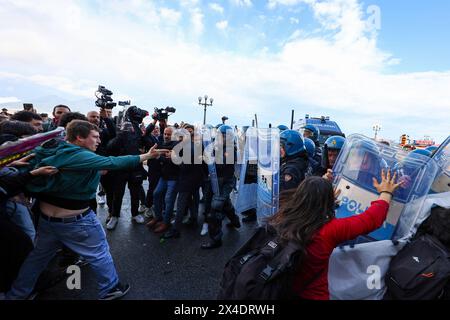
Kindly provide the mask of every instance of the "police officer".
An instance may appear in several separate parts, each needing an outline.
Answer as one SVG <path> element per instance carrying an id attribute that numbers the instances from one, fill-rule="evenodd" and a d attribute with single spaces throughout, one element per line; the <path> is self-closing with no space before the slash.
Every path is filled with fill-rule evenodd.
<path id="1" fill-rule="evenodd" d="M 308 157 L 301 134 L 297 131 L 293 130 L 285 130 L 280 135 L 281 168 L 280 169 L 280 191 L 283 191 L 295 188 L 304 180 L 308 167 Z"/>
<path id="2" fill-rule="evenodd" d="M 315 146 L 315 151 L 313 156 L 312 157 L 314 160 L 320 164 L 322 164 L 323 159 L 322 161 L 323 154 L 322 149 L 320 145 L 320 130 L 315 126 L 311 124 L 304 126 L 303 138 L 308 138 L 312 140 Z"/>
<path id="3" fill-rule="evenodd" d="M 227 125 L 223 125 L 218 128 L 215 142 L 214 155 L 216 162 L 216 167 L 219 190 L 219 194 L 212 194 L 211 188 L 206 188 L 205 193 L 205 207 L 209 207 L 208 203 L 210 202 L 210 208 L 204 210 L 209 210 L 207 218 L 208 222 L 208 233 L 211 240 L 200 247 L 203 249 L 211 249 L 220 247 L 222 244 L 222 221 L 225 215 L 231 221 L 226 226 L 231 227 L 240 228 L 240 219 L 236 214 L 230 199 L 230 194 L 236 184 L 235 171 L 236 154 L 237 150 L 234 141 L 233 129 Z"/>
<path id="4" fill-rule="evenodd" d="M 309 164 L 307 172 L 307 176 L 321 175 L 323 174 L 322 163 L 316 160 L 314 157 L 316 153 L 316 147 L 314 143 L 311 139 L 307 138 L 304 138 L 304 142 L 305 146 L 308 156 L 308 160 Z"/>
<path id="5" fill-rule="evenodd" d="M 323 160 L 322 165 L 325 171 L 324 174 L 324 178 L 332 180 L 332 169 L 340 152 L 343 147 L 345 143 L 345 138 L 341 136 L 331 136 L 325 141 L 324 145 L 324 149 Z"/>

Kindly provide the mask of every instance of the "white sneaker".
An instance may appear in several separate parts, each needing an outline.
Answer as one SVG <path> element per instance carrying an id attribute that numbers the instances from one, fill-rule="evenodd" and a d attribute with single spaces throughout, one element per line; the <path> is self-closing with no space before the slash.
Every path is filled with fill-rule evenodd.
<path id="1" fill-rule="evenodd" d="M 106 226 L 107 230 L 111 230 L 115 229 L 116 225 L 117 227 L 118 222 L 118 218 L 116 217 L 111 217 L 111 218 L 107 224 Z"/>
<path id="2" fill-rule="evenodd" d="M 98 201 L 98 205 L 103 206 L 105 205 L 106 201 L 106 197 L 104 196 L 100 196 Z"/>
<path id="3" fill-rule="evenodd" d="M 207 235 L 208 233 L 208 225 L 207 223 L 203 223 L 202 229 L 200 235 L 203 236 Z"/>
<path id="4" fill-rule="evenodd" d="M 144 214 L 145 219 L 146 218 L 150 218 L 154 217 L 154 212 L 153 208 L 146 208 L 146 210 Z"/>
<path id="5" fill-rule="evenodd" d="M 148 208 L 145 206 L 141 204 L 138 209 L 139 214 L 140 213 L 144 213 Z"/>
<path id="6" fill-rule="evenodd" d="M 143 214 L 140 214 L 132 218 L 134 221 L 135 222 L 139 224 L 143 224 L 145 221 Z"/>

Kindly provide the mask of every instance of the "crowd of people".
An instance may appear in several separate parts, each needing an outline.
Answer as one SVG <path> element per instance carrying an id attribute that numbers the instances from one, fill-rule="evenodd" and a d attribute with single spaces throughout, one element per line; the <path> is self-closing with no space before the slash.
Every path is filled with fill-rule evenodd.
<path id="1" fill-rule="evenodd" d="M 256 221 L 257 216 L 255 208 L 244 212 L 242 220 L 236 212 L 230 197 L 238 182 L 236 170 L 237 148 L 234 128 L 225 124 L 216 126 L 211 156 L 216 160 L 214 173 L 204 158 L 205 143 L 198 137 L 198 128 L 190 124 L 173 125 L 153 114 L 151 123 L 145 127 L 141 118 L 129 113 L 122 119 L 113 118 L 111 109 L 104 108 L 84 114 L 72 111 L 68 106 L 58 105 L 53 108 L 52 117 L 25 110 L 11 115 L 4 111 L 0 120 L 0 145 L 44 132 L 49 132 L 60 127 L 64 128 L 64 136 L 46 141 L 26 156 L 0 168 L 1 228 L 0 254 L 2 258 L 0 292 L 4 292 L 7 299 L 26 299 L 34 293 L 39 277 L 56 254 L 64 254 L 72 258 L 72 262 L 90 264 L 97 277 L 100 299 L 116 299 L 125 295 L 131 287 L 120 281 L 109 248 L 104 229 L 113 233 L 120 220 L 126 186 L 129 190 L 132 222 L 146 225 L 150 231 L 160 235 L 164 239 L 180 238 L 183 225 L 198 229 L 201 236 L 209 235 L 209 240 L 201 245 L 202 250 L 222 247 L 222 224 L 226 216 L 228 228 L 240 228 L 241 224 Z M 373 185 L 380 195 L 362 215 L 344 219 L 336 219 L 333 212 L 336 205 L 336 195 L 332 187 L 333 174 L 332 169 L 345 142 L 345 136 L 330 136 L 321 147 L 319 142 L 320 132 L 314 125 L 305 126 L 302 133 L 280 124 L 280 188 L 282 203 L 280 210 L 267 221 L 282 241 L 295 241 L 304 247 L 304 260 L 292 285 L 294 292 L 302 299 L 329 299 L 327 281 L 328 260 L 333 249 L 341 243 L 378 229 L 385 220 L 393 194 L 401 184 L 389 170 L 381 172 L 381 181 L 374 180 Z M 96 216 L 97 206 L 103 206 L 109 214 L 104 227 Z M 173 160 L 177 155 L 185 159 L 179 163 Z M 144 188 L 144 180 L 148 180 L 148 189 Z"/>

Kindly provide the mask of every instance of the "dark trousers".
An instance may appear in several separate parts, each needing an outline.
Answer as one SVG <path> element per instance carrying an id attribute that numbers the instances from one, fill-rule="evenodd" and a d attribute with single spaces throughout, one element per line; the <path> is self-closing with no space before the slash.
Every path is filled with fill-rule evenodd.
<path id="1" fill-rule="evenodd" d="M 114 183 L 115 179 L 113 175 L 112 174 L 108 172 L 107 174 L 102 176 L 100 180 L 101 184 L 106 196 L 106 200 L 109 214 L 112 214 L 114 191 Z"/>
<path id="2" fill-rule="evenodd" d="M 210 203 L 210 211 L 208 217 L 208 233 L 211 239 L 215 241 L 221 240 L 223 234 L 222 231 L 222 222 L 225 216 L 232 222 L 239 221 L 239 217 L 236 214 L 231 202 L 230 198 L 230 194 L 233 189 L 235 185 L 235 178 L 226 178 L 228 179 L 219 178 L 219 183 L 220 195 L 212 195 L 212 199 Z"/>
<path id="3" fill-rule="evenodd" d="M 153 195 L 160 178 L 160 173 L 158 172 L 151 172 L 149 169 L 149 178 L 148 176 L 149 182 L 149 187 L 147 192 L 146 199 L 145 203 L 148 208 L 150 208 L 152 207 L 154 202 Z"/>
<path id="4" fill-rule="evenodd" d="M 189 208 L 190 214 L 190 218 L 196 223 L 198 219 L 199 201 L 199 195 L 198 188 L 192 191 L 184 191 L 178 193 L 177 204 L 177 208 L 175 220 L 175 224 L 173 228 L 180 231 L 181 224 L 185 213 Z"/>
<path id="5" fill-rule="evenodd" d="M 113 217 L 120 217 L 121 208 L 126 185 L 128 184 L 128 188 L 130 192 L 131 212 L 133 218 L 139 214 L 138 210 L 139 206 L 139 197 L 140 189 L 142 185 L 142 179 L 136 179 L 133 172 L 127 172 L 125 173 L 119 173 L 115 175 L 114 182 L 113 194 L 112 207 L 112 213 L 111 211 Z"/>
<path id="6" fill-rule="evenodd" d="M 28 236 L 16 225 L 5 217 L 0 216 L 0 261 L 1 259 L 0 268 L 0 292 L 4 292 L 9 291 L 13 282 L 17 276 L 21 266 L 25 259 L 32 250 L 33 248 L 33 244 Z"/>

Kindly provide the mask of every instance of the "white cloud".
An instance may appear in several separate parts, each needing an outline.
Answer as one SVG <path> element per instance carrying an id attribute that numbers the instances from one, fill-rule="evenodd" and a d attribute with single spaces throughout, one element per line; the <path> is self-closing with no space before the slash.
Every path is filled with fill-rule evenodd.
<path id="1" fill-rule="evenodd" d="M 191 22 L 194 32 L 195 36 L 196 34 L 197 36 L 202 34 L 204 30 L 204 26 L 203 21 L 204 16 L 200 8 L 195 8 L 191 10 Z"/>
<path id="2" fill-rule="evenodd" d="M 168 24 L 171 25 L 177 25 L 179 22 L 181 18 L 181 12 L 172 9 L 166 8 L 161 8 L 160 11 L 160 15 L 163 21 Z"/>
<path id="3" fill-rule="evenodd" d="M 209 6 L 210 9 L 221 14 L 225 13 L 224 12 L 224 8 L 220 5 L 217 3 L 210 3 Z"/>
<path id="4" fill-rule="evenodd" d="M 228 22 L 227 20 L 223 20 L 221 21 L 220 21 L 216 23 L 216 27 L 220 30 L 225 30 L 228 26 Z"/>
<path id="5" fill-rule="evenodd" d="M 251 7 L 253 5 L 251 0 L 230 0 L 230 1 L 234 6 L 243 7 Z"/>
<path id="6" fill-rule="evenodd" d="M 294 6 L 299 4 L 302 3 L 310 4 L 315 2 L 317 0 L 269 0 L 268 3 L 268 7 L 271 9 L 275 8 L 277 6 Z"/>
<path id="7" fill-rule="evenodd" d="M 340 116 L 337 120 L 346 132 L 371 132 L 371 117 L 375 117 L 383 123 L 383 132 L 395 132 L 394 138 L 405 130 L 418 135 L 428 133 L 440 138 L 448 134 L 450 71 L 389 74 L 389 64 L 398 63 L 397 58 L 378 48 L 376 36 L 365 32 L 361 7 L 356 0 L 333 0 L 309 3 L 316 19 L 321 23 L 322 31 L 331 31 L 325 38 L 322 33 L 303 37 L 301 31 L 294 32 L 277 53 L 261 44 L 260 55 L 246 56 L 232 52 L 209 50 L 208 45 L 196 38 L 191 39 L 190 32 L 200 35 L 204 32 L 204 15 L 196 2 L 186 1 L 180 19 L 173 15 L 179 27 L 164 28 L 163 11 L 154 6 L 148 6 L 146 1 L 133 1 L 128 9 L 121 1 L 103 2 L 101 16 L 88 12 L 75 1 L 58 2 L 47 0 L 40 1 L 39 6 L 29 1 L 3 1 L 0 10 L 0 44 L 0 82 L 17 88 L 34 84 L 81 97 L 92 97 L 97 85 L 101 83 L 114 91 L 114 97 L 129 96 L 140 106 L 173 105 L 179 109 L 172 119 L 194 122 L 203 117 L 195 98 L 206 93 L 215 98 L 215 106 L 208 111 L 208 119 L 216 123 L 224 113 L 233 120 L 242 124 L 250 122 L 254 113 L 258 113 L 260 122 L 285 123 L 290 116 L 290 109 L 297 107 L 304 113 L 325 112 Z M 72 7 L 71 12 L 78 12 L 72 22 L 63 14 L 67 7 Z M 24 99 L 14 91 L 5 93 L 0 85 L 0 95 Z M 181 29 L 181 17 L 186 17 L 192 28 Z M 126 19 L 120 10 L 139 18 L 139 23 L 132 19 Z M 246 29 L 257 36 L 262 30 Z M 146 8 L 147 12 L 141 12 L 138 8 Z"/>
<path id="8" fill-rule="evenodd" d="M 290 17 L 292 18 L 289 19 L 291 24 L 299 24 L 299 19 L 297 18 Z"/>
<path id="9" fill-rule="evenodd" d="M 16 97 L 0 97 L 0 104 L 6 103 L 10 103 L 19 102 L 21 101 Z"/>

